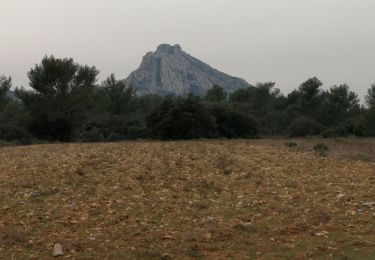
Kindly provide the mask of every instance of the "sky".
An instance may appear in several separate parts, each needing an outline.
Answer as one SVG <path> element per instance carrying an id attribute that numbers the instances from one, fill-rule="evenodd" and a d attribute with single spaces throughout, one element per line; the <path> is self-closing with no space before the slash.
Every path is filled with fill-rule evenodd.
<path id="1" fill-rule="evenodd" d="M 0 0 L 0 74 L 12 75 L 14 86 L 28 86 L 27 72 L 46 55 L 54 55 L 59 58 L 70 57 L 80 64 L 94 65 L 101 71 L 99 82 L 113 72 L 119 78 L 124 78 L 139 66 L 142 58 L 148 51 L 153 51 L 160 43 L 180 44 L 184 51 L 226 73 L 243 78 L 252 84 L 273 80 L 285 95 L 309 78 L 315 76 L 322 80 L 325 87 L 346 83 L 362 98 L 371 84 L 375 82 L 375 0 L 369 0 L 31 0 Z"/>

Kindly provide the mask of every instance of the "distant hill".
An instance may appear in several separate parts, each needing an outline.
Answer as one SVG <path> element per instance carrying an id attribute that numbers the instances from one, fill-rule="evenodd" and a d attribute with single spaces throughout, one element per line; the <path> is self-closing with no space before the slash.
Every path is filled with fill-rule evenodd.
<path id="1" fill-rule="evenodd" d="M 140 67 L 129 75 L 127 82 L 136 88 L 138 94 L 154 94 L 165 95 L 169 94 L 184 95 L 191 93 L 198 95 L 204 95 L 206 91 L 216 84 L 222 86 L 228 93 L 238 89 L 250 86 L 245 80 L 228 75 L 213 68 L 207 64 L 195 58 L 183 51 L 179 45 L 172 46 L 167 44 L 163 44 L 158 47 L 156 51 L 147 53 L 144 57 Z"/>

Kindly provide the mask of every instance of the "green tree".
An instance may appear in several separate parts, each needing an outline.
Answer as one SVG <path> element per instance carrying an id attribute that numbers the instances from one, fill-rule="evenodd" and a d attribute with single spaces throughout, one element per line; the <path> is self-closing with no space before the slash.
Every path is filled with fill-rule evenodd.
<path id="1" fill-rule="evenodd" d="M 247 88 L 237 90 L 230 95 L 229 100 L 234 107 L 236 109 L 244 113 L 253 118 L 257 121 L 260 133 L 268 135 L 274 134 L 279 131 L 285 128 L 286 124 L 284 109 L 286 103 L 285 98 L 275 86 L 275 82 L 268 82 L 264 83 L 257 83 L 255 87 L 252 86 Z"/>
<path id="2" fill-rule="evenodd" d="M 26 127 L 26 123 L 28 119 L 23 106 L 19 101 L 11 99 L 8 95 L 11 88 L 12 83 L 10 77 L 0 76 L 0 140 L 11 141 L 17 140 L 24 144 L 29 143 L 31 139 L 31 135 L 27 131 Z"/>
<path id="3" fill-rule="evenodd" d="M 372 84 L 370 88 L 368 89 L 367 94 L 365 98 L 365 104 L 366 104 L 368 108 L 375 107 L 375 84 Z"/>
<path id="4" fill-rule="evenodd" d="M 70 141 L 77 137 L 80 127 L 85 121 L 93 105 L 93 95 L 97 79 L 98 71 L 95 67 L 83 66 L 76 63 L 71 59 L 59 59 L 52 56 L 45 56 L 40 64 L 35 65 L 28 74 L 31 90 L 27 90 L 22 88 L 16 90 L 16 94 L 23 102 L 31 117 L 30 129 L 35 136 L 42 139 L 66 141 Z"/>
<path id="5" fill-rule="evenodd" d="M 220 102 L 226 100 L 227 96 L 227 94 L 224 89 L 220 86 L 218 85 L 214 85 L 212 88 L 207 91 L 205 98 L 206 101 L 215 102 Z"/>
<path id="6" fill-rule="evenodd" d="M 4 108 L 9 101 L 8 93 L 11 87 L 11 78 L 3 75 L 0 75 L 0 111 Z"/>
<path id="7" fill-rule="evenodd" d="M 252 118 L 245 114 L 232 108 L 229 103 L 214 103 L 210 104 L 207 104 L 209 112 L 215 119 L 217 127 L 217 132 L 219 137 L 234 138 L 254 138 L 258 137 L 258 130 L 256 122 Z"/>
<path id="8" fill-rule="evenodd" d="M 147 126 L 151 131 L 155 137 L 163 139 L 184 139 L 207 138 L 214 137 L 217 135 L 216 130 L 215 118 L 210 115 L 198 98 L 191 95 L 185 99 L 178 97 L 179 98 L 168 97 L 164 100 L 159 108 L 158 108 L 147 117 Z"/>
<path id="9" fill-rule="evenodd" d="M 365 103 L 367 107 L 367 108 L 364 113 L 363 126 L 364 124 L 364 135 L 369 136 L 375 136 L 375 84 L 372 84 L 370 88 L 368 89 L 367 94 L 365 98 Z"/>
<path id="10" fill-rule="evenodd" d="M 102 91 L 107 98 L 108 106 L 107 111 L 112 114 L 117 115 L 129 113 L 131 108 L 129 106 L 131 101 L 135 94 L 135 89 L 127 84 L 125 80 L 116 80 L 115 75 L 111 74 L 102 84 Z"/>
<path id="11" fill-rule="evenodd" d="M 319 121 L 328 128 L 324 135 L 329 136 L 333 136 L 346 135 L 349 133 L 353 133 L 355 124 L 356 124 L 361 114 L 360 102 L 357 95 L 353 92 L 349 90 L 349 86 L 345 84 L 337 86 L 334 86 L 324 93 L 324 100 L 322 106 L 321 113 L 319 117 Z"/>
<path id="12" fill-rule="evenodd" d="M 289 94 L 287 99 L 288 109 L 288 113 L 291 118 L 302 117 L 308 117 L 318 121 L 321 111 L 322 105 L 324 98 L 324 92 L 325 91 L 321 90 L 322 83 L 317 77 L 313 77 L 301 84 L 297 90 L 295 90 Z"/>
<path id="13" fill-rule="evenodd" d="M 318 135 L 321 131 L 321 127 L 317 121 L 308 117 L 299 117 L 292 121 L 288 128 L 288 132 L 289 136 L 294 137 L 305 137 L 311 135 Z"/>

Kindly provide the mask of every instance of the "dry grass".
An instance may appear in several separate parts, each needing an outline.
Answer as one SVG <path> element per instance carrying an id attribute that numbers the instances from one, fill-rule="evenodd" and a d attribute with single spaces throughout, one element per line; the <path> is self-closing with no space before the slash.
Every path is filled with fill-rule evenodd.
<path id="1" fill-rule="evenodd" d="M 265 145 L 280 147 L 285 147 L 287 143 L 294 143 L 298 145 L 290 150 L 306 152 L 312 151 L 315 144 L 321 143 L 325 144 L 329 147 L 330 151 L 328 153 L 329 156 L 339 159 L 362 160 L 362 161 L 375 162 L 375 138 L 327 138 L 327 139 L 316 137 L 312 137 L 308 138 L 298 138 L 292 139 L 278 138 L 258 139 L 260 140 L 251 141 L 251 143 Z"/>
<path id="2" fill-rule="evenodd" d="M 64 259 L 200 259 L 325 259 L 329 257 L 340 259 L 373 259 L 375 242 L 375 207 L 362 205 L 375 199 L 375 168 L 372 162 L 374 155 L 373 140 L 323 140 L 330 147 L 329 157 L 321 158 L 312 152 L 310 148 L 322 139 L 297 140 L 298 146 L 294 148 L 284 147 L 285 140 L 230 141 L 174 142 L 136 142 L 93 144 L 42 145 L 23 147 L 6 147 L 0 149 L 0 259 L 50 259 L 54 243 L 60 243 L 64 250 Z M 371 159 L 355 160 L 349 150 L 367 155 Z"/>

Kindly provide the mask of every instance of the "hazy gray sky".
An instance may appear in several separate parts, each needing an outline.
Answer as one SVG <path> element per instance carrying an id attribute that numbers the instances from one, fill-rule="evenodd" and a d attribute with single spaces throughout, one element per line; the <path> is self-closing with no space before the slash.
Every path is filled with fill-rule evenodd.
<path id="1" fill-rule="evenodd" d="M 229 74 L 241 77 L 253 84 L 260 81 L 275 81 L 282 92 L 287 93 L 309 77 L 317 75 L 328 87 L 334 84 L 347 83 L 362 97 L 371 83 L 375 81 L 375 0 L 369 0 L 0 0 L 0 74 L 12 75 L 16 86 L 27 85 L 27 71 L 45 55 L 53 54 L 58 57 L 71 57 L 81 64 L 95 65 L 101 72 L 100 81 L 113 71 L 119 77 L 124 78 L 140 64 L 142 56 L 148 51 L 154 50 L 159 43 L 180 44 L 184 50 L 214 67 Z"/>

